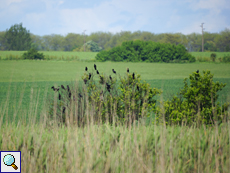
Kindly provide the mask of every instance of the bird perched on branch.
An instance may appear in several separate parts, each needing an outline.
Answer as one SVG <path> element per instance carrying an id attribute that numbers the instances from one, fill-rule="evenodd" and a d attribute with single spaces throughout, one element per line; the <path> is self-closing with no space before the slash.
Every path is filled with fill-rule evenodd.
<path id="1" fill-rule="evenodd" d="M 197 70 L 196 73 L 199 73 L 199 70 Z"/>
<path id="2" fill-rule="evenodd" d="M 112 79 L 111 74 L 109 77 L 112 82 Z"/>
<path id="3" fill-rule="evenodd" d="M 61 94 L 59 92 L 59 100 L 61 100 Z"/>
<path id="4" fill-rule="evenodd" d="M 63 109 L 62 113 L 65 113 L 66 107 L 63 107 Z"/>
<path id="5" fill-rule="evenodd" d="M 109 87 L 112 86 L 108 84 L 108 83 L 106 83 L 107 89 L 110 93 L 110 89 L 112 88 Z"/>
<path id="6" fill-rule="evenodd" d="M 57 88 L 56 89 L 53 85 L 51 88 L 52 89 L 55 91 L 59 91 L 59 87 Z"/>
<path id="7" fill-rule="evenodd" d="M 97 69 L 97 74 L 99 74 L 99 71 Z"/>
<path id="8" fill-rule="evenodd" d="M 82 96 L 81 93 L 78 94 L 80 98 L 84 97 Z"/>
<path id="9" fill-rule="evenodd" d="M 85 67 L 85 71 L 89 70 L 87 69 L 89 68 Z"/>
<path id="10" fill-rule="evenodd" d="M 113 68 L 112 70 L 115 75 L 116 73 L 116 72 Z"/>
<path id="11" fill-rule="evenodd" d="M 132 74 L 133 79 L 135 79 L 135 73 Z"/>
<path id="12" fill-rule="evenodd" d="M 62 84 L 61 87 L 61 88 L 65 90 L 65 88 Z"/>
<path id="13" fill-rule="evenodd" d="M 127 73 L 129 73 L 129 68 L 127 68 Z"/>
<path id="14" fill-rule="evenodd" d="M 70 89 L 68 84 L 67 87 L 68 92 L 70 92 Z"/>
<path id="15" fill-rule="evenodd" d="M 91 77 L 91 73 L 89 73 L 89 81 Z"/>
<path id="16" fill-rule="evenodd" d="M 97 70 L 96 64 L 94 64 L 94 69 Z"/>

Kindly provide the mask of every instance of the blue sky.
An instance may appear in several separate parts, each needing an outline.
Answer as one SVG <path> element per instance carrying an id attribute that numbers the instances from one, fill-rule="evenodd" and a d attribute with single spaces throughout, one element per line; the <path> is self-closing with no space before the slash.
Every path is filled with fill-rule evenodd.
<path id="1" fill-rule="evenodd" d="M 85 29 L 87 34 L 100 31 L 116 33 L 122 31 L 147 31 L 158 34 L 159 33 L 178 33 L 189 34 L 193 32 L 201 33 L 200 23 L 204 22 L 205 31 L 210 32 L 220 32 L 226 28 L 230 29 L 230 0 L 80 0 L 0 0 L 0 31 L 4 31 L 12 26 L 12 25 L 21 23 L 32 33 L 40 36 L 54 34 L 60 34 L 65 36 L 69 33 L 76 33 L 81 34 Z"/>

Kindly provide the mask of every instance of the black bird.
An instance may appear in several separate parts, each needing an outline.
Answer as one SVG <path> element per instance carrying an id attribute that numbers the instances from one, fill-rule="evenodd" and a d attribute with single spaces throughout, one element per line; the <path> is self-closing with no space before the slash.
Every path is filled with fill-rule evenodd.
<path id="1" fill-rule="evenodd" d="M 85 77 L 84 81 L 85 85 L 87 83 L 87 79 Z"/>
<path id="2" fill-rule="evenodd" d="M 91 77 L 91 73 L 89 73 L 89 81 Z"/>
<path id="3" fill-rule="evenodd" d="M 116 72 L 113 68 L 112 70 L 115 75 L 116 73 Z"/>
<path id="4" fill-rule="evenodd" d="M 110 92 L 110 86 L 107 82 L 106 85 L 108 87 L 106 87 L 109 92 Z"/>
<path id="5" fill-rule="evenodd" d="M 135 73 L 132 74 L 133 79 L 135 79 Z"/>
<path id="6" fill-rule="evenodd" d="M 61 87 L 61 88 L 65 90 L 65 88 L 62 84 Z"/>
<path id="7" fill-rule="evenodd" d="M 63 106 L 63 111 L 61 112 L 65 113 L 66 108 L 64 107 Z"/>
<path id="8" fill-rule="evenodd" d="M 197 70 L 196 73 L 199 73 L 199 70 Z"/>
<path id="9" fill-rule="evenodd" d="M 85 71 L 89 70 L 87 69 L 89 68 L 85 67 Z"/>
<path id="10" fill-rule="evenodd" d="M 99 74 L 99 71 L 97 69 L 97 74 Z"/>
<path id="11" fill-rule="evenodd" d="M 55 91 L 59 91 L 59 87 L 57 88 L 56 89 L 53 85 L 51 88 L 52 89 Z"/>
<path id="12" fill-rule="evenodd" d="M 69 98 L 71 98 L 71 92 L 69 92 Z"/>
<path id="13" fill-rule="evenodd" d="M 79 97 L 82 98 L 83 97 L 79 92 Z"/>
<path id="14" fill-rule="evenodd" d="M 70 92 L 70 89 L 68 84 L 67 87 L 68 92 Z"/>
<path id="15" fill-rule="evenodd" d="M 95 63 L 94 65 L 94 69 L 97 70 L 96 65 Z"/>
<path id="16" fill-rule="evenodd" d="M 59 92 L 59 100 L 61 100 L 61 96 Z"/>
<path id="17" fill-rule="evenodd" d="M 139 86 L 137 84 L 137 89 L 139 92 Z"/>
<path id="18" fill-rule="evenodd" d="M 129 73 L 129 68 L 127 68 L 127 73 Z"/>
<path id="19" fill-rule="evenodd" d="M 112 79 L 111 74 L 109 77 L 112 82 Z"/>
<path id="20" fill-rule="evenodd" d="M 110 85 L 107 83 L 106 82 L 107 90 L 109 90 L 111 85 Z"/>

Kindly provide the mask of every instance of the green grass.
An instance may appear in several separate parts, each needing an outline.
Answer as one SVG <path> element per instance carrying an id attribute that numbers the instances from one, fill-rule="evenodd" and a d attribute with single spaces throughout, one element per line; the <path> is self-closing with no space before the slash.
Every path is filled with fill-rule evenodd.
<path id="1" fill-rule="evenodd" d="M 41 123 L 34 125 L 32 121 L 28 124 L 21 122 L 21 124 L 10 124 L 10 129 L 7 123 L 0 126 L 1 133 L 0 138 L 0 150 L 5 151 L 21 151 L 21 168 L 22 172 L 32 173 L 43 172 L 60 172 L 64 173 L 87 172 L 125 172 L 129 173 L 136 172 L 204 172 L 212 173 L 217 172 L 228 172 L 230 169 L 230 123 L 214 128 L 204 128 L 198 129 L 183 127 L 167 127 L 151 125 L 149 126 L 141 125 L 131 128 L 127 128 L 122 126 L 114 127 L 107 125 L 99 125 L 101 126 L 91 125 L 85 128 L 69 127 L 58 128 L 54 126 L 48 127 Z"/>
<path id="2" fill-rule="evenodd" d="M 38 117 L 43 107 L 43 97 L 48 93 L 53 93 L 50 86 L 57 86 L 69 84 L 75 80 L 82 81 L 81 77 L 84 73 L 86 65 L 90 71 L 93 71 L 93 62 L 47 61 L 34 61 L 24 60 L 22 61 L 0 61 L 0 104 L 7 104 L 9 108 L 8 114 L 12 117 L 17 107 L 21 97 L 21 91 L 24 90 L 23 96 L 20 107 L 25 108 L 29 107 L 30 101 L 31 90 L 33 87 L 33 92 L 39 94 L 37 115 Z M 229 97 L 230 85 L 230 71 L 229 64 L 212 64 L 206 63 L 184 64 L 174 64 L 152 63 L 139 63 L 105 62 L 103 63 L 97 62 L 97 67 L 100 72 L 109 75 L 115 76 L 112 72 L 113 67 L 119 75 L 124 75 L 128 66 L 131 72 L 135 72 L 141 75 L 142 80 L 146 80 L 152 87 L 161 88 L 163 89 L 163 99 L 165 100 L 171 98 L 171 96 L 179 92 L 179 89 L 183 87 L 183 79 L 198 69 L 202 72 L 202 70 L 210 70 L 214 75 L 214 81 L 219 81 L 223 83 L 227 83 L 227 85 L 220 93 L 219 101 L 224 102 Z M 9 97 L 8 102 L 6 102 L 7 96 Z M 95 79 L 99 79 L 97 75 Z"/>
<path id="3" fill-rule="evenodd" d="M 59 58 L 65 59 L 70 58 L 74 57 L 72 58 L 78 57 L 80 61 L 81 60 L 90 60 L 95 59 L 95 57 L 97 53 L 95 52 L 74 52 L 58 51 L 39 51 L 39 53 L 43 53 L 45 55 L 45 59 L 47 56 L 52 57 L 55 59 L 61 59 Z M 25 51 L 0 51 L 0 56 L 3 60 L 4 59 L 12 55 L 14 56 L 18 56 L 18 57 L 22 56 Z"/>
<path id="4" fill-rule="evenodd" d="M 80 128 L 73 125 L 66 127 L 58 127 L 56 123 L 48 120 L 47 100 L 53 97 L 53 92 L 50 87 L 54 85 L 57 86 L 69 84 L 73 81 L 79 81 L 84 72 L 85 66 L 89 67 L 89 71 L 93 71 L 93 62 L 59 61 L 33 61 L 25 60 L 21 61 L 0 61 L 0 151 L 22 151 L 22 172 L 69 172 L 168 172 L 227 172 L 230 168 L 230 122 L 214 127 L 203 127 L 199 128 L 174 126 L 165 128 L 164 126 L 157 126 L 153 124 L 146 124 L 141 121 L 131 127 L 103 125 L 97 125 L 89 124 L 84 128 Z M 225 101 L 229 99 L 230 83 L 230 64 L 199 63 L 187 64 L 140 63 L 122 63 L 108 62 L 102 63 L 96 62 L 99 72 L 114 76 L 111 69 L 115 69 L 119 75 L 124 75 L 128 66 L 131 72 L 136 72 L 153 87 L 159 88 L 163 88 L 163 99 L 169 98 L 183 87 L 183 79 L 193 72 L 199 69 L 200 71 L 209 69 L 214 75 L 214 80 L 228 84 L 220 93 L 220 101 Z M 93 117 L 93 113 L 89 111 L 89 117 Z"/>
<path id="5" fill-rule="evenodd" d="M 216 58 L 224 57 L 226 55 L 230 56 L 230 52 L 191 52 L 190 53 L 197 58 L 198 57 L 204 57 L 202 58 L 206 57 L 210 58 L 210 55 L 213 53 L 215 53 L 217 55 Z"/>
<path id="6" fill-rule="evenodd" d="M 36 61 L 24 60 L 22 61 L 0 61 L 0 82 L 18 82 L 53 81 L 64 81 L 79 80 L 84 72 L 86 66 L 88 66 L 89 70 L 93 70 L 93 66 L 94 62 L 89 62 L 49 61 Z M 135 63 L 113 62 L 97 62 L 98 70 L 109 75 L 112 74 L 112 68 L 114 68 L 118 73 L 122 75 L 126 73 L 126 68 L 129 67 L 132 72 L 136 72 L 141 75 L 143 80 L 162 79 L 183 79 L 193 72 L 199 69 L 201 73 L 204 70 L 209 70 L 213 73 L 215 78 L 230 78 L 230 71 L 229 64 L 213 64 L 203 63 L 181 64 L 175 64 L 153 63 Z"/>
<path id="7" fill-rule="evenodd" d="M 63 57 L 65 60 L 68 56 L 69 58 L 73 57 L 77 57 L 76 56 L 81 60 L 90 60 L 95 59 L 95 57 L 97 53 L 95 52 L 75 52 L 57 51 L 39 51 L 39 53 L 43 53 L 46 56 L 52 56 L 58 58 L 58 59 Z M 190 52 L 191 54 L 197 58 L 199 57 L 204 58 L 210 58 L 211 53 L 216 53 L 217 57 L 217 59 L 226 55 L 230 55 L 230 52 Z M 3 60 L 4 59 L 8 56 L 8 57 L 11 55 L 20 57 L 21 56 L 22 56 L 25 51 L 0 51 L 0 56 Z"/>

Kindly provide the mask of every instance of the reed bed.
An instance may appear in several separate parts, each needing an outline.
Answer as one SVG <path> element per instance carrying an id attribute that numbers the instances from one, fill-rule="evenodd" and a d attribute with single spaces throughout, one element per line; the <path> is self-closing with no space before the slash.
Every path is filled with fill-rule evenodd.
<path id="1" fill-rule="evenodd" d="M 6 117 L 6 121 L 3 121 L 3 115 L 7 116 L 6 112 L 9 108 L 7 97 L 4 103 L 0 107 L 0 151 L 22 151 L 22 161 L 21 166 L 22 172 L 85 172 L 228 172 L 230 168 L 230 121 L 224 124 L 213 126 L 203 126 L 199 128 L 193 127 L 169 126 L 159 125 L 140 120 L 128 126 L 122 125 L 109 125 L 108 123 L 100 124 L 89 121 L 82 127 L 77 127 L 71 119 L 71 112 L 67 118 L 67 126 L 58 125 L 58 120 L 49 118 L 47 103 L 49 96 L 43 93 L 44 100 L 40 103 L 41 92 L 31 87 L 30 102 L 28 109 L 19 107 L 23 97 L 15 101 L 15 105 L 18 105 L 13 117 Z M 95 114 L 91 111 L 90 105 L 86 107 L 87 116 L 89 119 Z M 40 114 L 40 119 L 37 119 L 37 109 L 39 104 L 44 104 L 43 108 Z M 14 118 L 18 119 L 17 123 Z"/>

